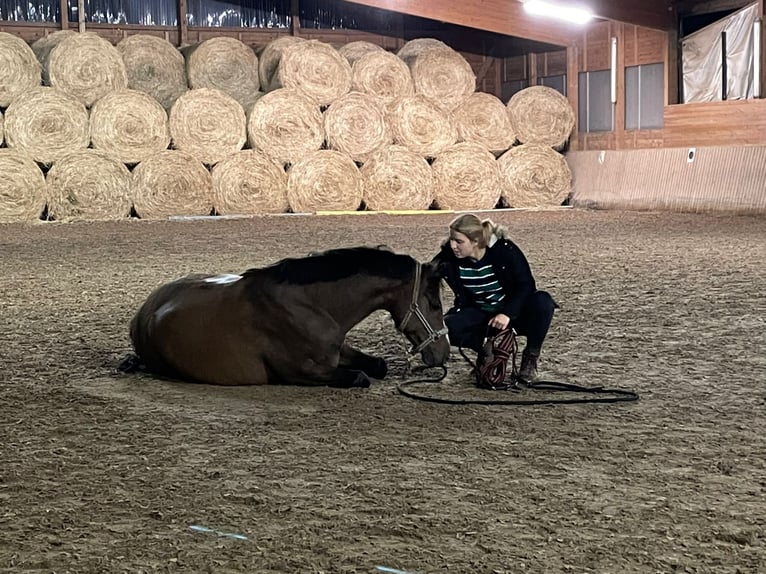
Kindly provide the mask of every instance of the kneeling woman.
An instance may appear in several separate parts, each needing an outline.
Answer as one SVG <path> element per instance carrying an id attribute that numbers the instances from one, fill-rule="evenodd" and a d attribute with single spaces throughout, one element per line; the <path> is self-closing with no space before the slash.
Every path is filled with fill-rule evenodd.
<path id="1" fill-rule="evenodd" d="M 548 292 L 538 290 L 526 258 L 520 249 L 508 237 L 507 229 L 487 219 L 481 220 L 474 214 L 465 214 L 454 219 L 449 226 L 450 236 L 434 259 L 443 263 L 446 282 L 454 293 L 454 305 L 444 317 L 451 345 L 469 348 L 480 353 L 485 337 L 512 326 L 519 335 L 526 335 L 527 343 L 522 355 L 519 377 L 524 381 L 531 382 L 537 378 L 537 362 L 555 310 L 558 306 Z"/>

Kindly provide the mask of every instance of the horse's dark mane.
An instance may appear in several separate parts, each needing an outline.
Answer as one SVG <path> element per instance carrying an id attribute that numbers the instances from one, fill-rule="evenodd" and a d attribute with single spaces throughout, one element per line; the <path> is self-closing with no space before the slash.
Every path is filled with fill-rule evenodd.
<path id="1" fill-rule="evenodd" d="M 355 247 L 329 250 L 306 257 L 285 259 L 263 269 L 251 269 L 245 272 L 245 276 L 264 271 L 272 273 L 277 281 L 295 284 L 308 284 L 320 282 L 332 282 L 357 274 L 398 279 L 404 279 L 414 271 L 414 259 L 407 255 L 397 254 L 387 250 L 368 247 Z"/>

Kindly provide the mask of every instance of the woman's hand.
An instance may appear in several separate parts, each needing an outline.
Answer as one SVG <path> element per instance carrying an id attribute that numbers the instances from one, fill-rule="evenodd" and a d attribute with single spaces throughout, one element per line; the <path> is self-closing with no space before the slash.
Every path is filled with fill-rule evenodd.
<path id="1" fill-rule="evenodd" d="M 509 327 L 510 323 L 510 318 L 506 315 L 502 313 L 498 314 L 489 321 L 489 326 L 490 326 L 499 330 L 503 330 Z"/>

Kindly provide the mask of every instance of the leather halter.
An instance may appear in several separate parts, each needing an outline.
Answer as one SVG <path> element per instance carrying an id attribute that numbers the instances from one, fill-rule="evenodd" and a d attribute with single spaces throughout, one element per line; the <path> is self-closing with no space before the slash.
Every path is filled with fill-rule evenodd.
<path id="1" fill-rule="evenodd" d="M 447 335 L 448 331 L 447 326 L 437 331 L 433 329 L 420 309 L 418 303 L 418 298 L 421 280 L 421 264 L 416 261 L 415 276 L 411 303 L 402 321 L 400 322 L 398 330 L 404 335 L 404 327 L 413 316 L 420 320 L 427 333 L 427 337 L 420 343 L 416 345 L 414 343 L 409 352 L 410 356 L 415 355 L 420 352 L 430 344 Z"/>

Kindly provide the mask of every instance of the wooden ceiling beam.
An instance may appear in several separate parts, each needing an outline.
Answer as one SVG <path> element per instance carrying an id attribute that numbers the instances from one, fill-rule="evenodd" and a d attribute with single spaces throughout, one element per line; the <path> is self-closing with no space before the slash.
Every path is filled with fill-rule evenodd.
<path id="1" fill-rule="evenodd" d="M 589 7 L 596 17 L 617 21 L 654 29 L 665 30 L 673 29 L 676 25 L 676 13 L 673 2 L 669 0 L 578 0 L 571 4 L 578 3 Z"/>
<path id="2" fill-rule="evenodd" d="M 525 12 L 522 3 L 516 0 L 345 0 L 353 3 L 439 21 L 562 46 L 570 45 L 580 38 L 583 32 L 582 27 L 553 20 L 534 16 Z"/>

